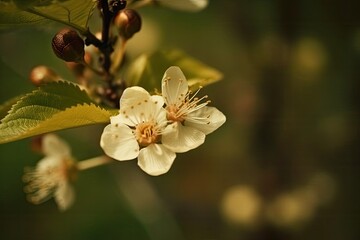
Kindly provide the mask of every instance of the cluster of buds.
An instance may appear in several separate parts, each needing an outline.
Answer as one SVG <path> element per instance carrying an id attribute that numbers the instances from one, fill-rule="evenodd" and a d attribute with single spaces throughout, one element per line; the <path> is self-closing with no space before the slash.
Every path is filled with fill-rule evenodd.
<path id="1" fill-rule="evenodd" d="M 84 33 L 84 40 L 75 30 L 67 28 L 61 30 L 52 38 L 52 48 L 56 56 L 66 62 L 68 67 L 77 77 L 80 84 L 86 86 L 89 79 L 86 79 L 91 75 L 85 75 L 86 68 L 100 76 L 105 78 L 105 81 L 96 89 L 100 89 L 95 95 L 111 105 L 117 105 L 125 86 L 123 82 L 116 80 L 116 72 L 121 65 L 121 60 L 124 54 L 124 48 L 125 42 L 141 29 L 141 17 L 135 10 L 126 8 L 126 0 L 111 0 L 109 1 L 99 1 L 98 6 L 104 17 L 103 21 L 109 21 L 109 29 L 115 27 L 118 37 L 111 36 L 112 32 L 103 31 L 101 36 Z M 92 56 L 95 54 L 85 51 L 85 45 L 94 45 L 97 49 L 96 54 L 99 56 Z M 110 71 L 109 64 L 110 58 L 112 58 L 112 67 Z M 121 45 L 115 45 L 116 41 L 120 41 Z M 103 69 L 98 69 L 101 64 Z"/>

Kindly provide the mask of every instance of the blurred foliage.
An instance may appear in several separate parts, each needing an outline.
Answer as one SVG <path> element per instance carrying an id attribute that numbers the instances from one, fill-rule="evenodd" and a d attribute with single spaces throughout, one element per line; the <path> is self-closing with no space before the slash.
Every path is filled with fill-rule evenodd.
<path id="1" fill-rule="evenodd" d="M 33 165 L 42 157 L 30 151 L 30 139 L 0 145 L 0 173 L 1 177 L 0 214 L 1 220 L 0 235 L 2 239 L 233 239 L 358 239 L 360 219 L 358 186 L 359 148 L 359 107 L 360 19 L 357 11 L 359 4 L 355 1 L 268 1 L 257 0 L 253 1 L 211 1 L 208 8 L 196 14 L 149 8 L 139 11 L 144 18 L 144 32 L 157 33 L 158 37 L 148 36 L 154 46 L 177 47 L 224 73 L 224 80 L 200 91 L 209 95 L 214 105 L 225 113 L 228 120 L 220 130 L 208 137 L 205 144 L 196 150 L 178 156 L 170 172 L 162 177 L 149 177 L 141 172 L 134 161 L 114 164 L 82 173 L 76 185 L 77 195 L 75 206 L 63 214 L 58 212 L 54 202 L 50 201 L 42 205 L 34 206 L 26 202 L 21 179 L 24 166 Z M 26 75 L 34 65 L 47 64 L 69 80 L 74 78 L 62 63 L 52 55 L 50 40 L 60 25 L 48 25 L 38 29 L 32 28 L 0 33 L 0 98 L 1 102 L 33 89 Z M 74 146 L 74 155 L 80 160 L 102 153 L 98 145 L 101 127 L 86 127 L 59 132 Z M 148 44 L 146 34 L 136 37 Z"/>
<path id="2" fill-rule="evenodd" d="M 82 32 L 86 32 L 88 25 L 88 21 L 96 5 L 96 1 L 80 0 L 51 1 L 35 0 L 36 1 L 22 0 L 13 0 L 15 1 L 2 0 L 0 3 L 0 29 L 9 29 L 19 27 L 23 25 L 30 25 L 43 24 L 49 22 L 51 20 L 63 23 L 77 29 Z"/>

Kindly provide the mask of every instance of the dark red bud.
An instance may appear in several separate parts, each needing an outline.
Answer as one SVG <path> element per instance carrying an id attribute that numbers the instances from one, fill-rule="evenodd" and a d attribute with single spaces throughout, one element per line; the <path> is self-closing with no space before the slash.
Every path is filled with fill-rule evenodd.
<path id="1" fill-rule="evenodd" d="M 140 15 L 134 10 L 130 9 L 125 9 L 118 14 L 115 19 L 115 24 L 118 28 L 119 34 L 126 39 L 127 39 L 131 38 L 134 34 L 140 31 L 142 23 Z"/>
<path id="2" fill-rule="evenodd" d="M 82 62 L 84 58 L 84 42 L 82 38 L 80 37 L 76 31 L 69 29 L 63 29 L 56 34 L 52 40 L 52 46 L 53 50 L 57 57 L 67 62 Z"/>

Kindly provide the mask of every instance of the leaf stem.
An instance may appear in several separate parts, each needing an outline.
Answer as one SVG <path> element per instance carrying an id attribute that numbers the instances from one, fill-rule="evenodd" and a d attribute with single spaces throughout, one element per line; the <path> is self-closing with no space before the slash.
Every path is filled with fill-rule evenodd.
<path id="1" fill-rule="evenodd" d="M 93 45 L 99 49 L 100 49 L 104 46 L 103 45 L 102 41 L 97 38 L 88 28 L 84 33 L 81 33 L 86 37 L 85 42 L 85 44 L 88 45 L 92 44 Z"/>

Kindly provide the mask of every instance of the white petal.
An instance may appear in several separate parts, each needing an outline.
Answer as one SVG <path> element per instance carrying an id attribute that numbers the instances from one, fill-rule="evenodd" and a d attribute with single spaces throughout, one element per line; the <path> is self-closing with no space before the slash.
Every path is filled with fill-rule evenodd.
<path id="1" fill-rule="evenodd" d="M 122 123 L 130 126 L 134 126 L 141 121 L 138 117 L 143 107 L 142 103 L 150 101 L 151 97 L 149 93 L 144 89 L 135 85 L 134 87 L 130 87 L 125 89 L 122 96 L 120 100 L 120 106 L 119 115 L 110 117 L 110 122 L 113 124 L 118 124 Z M 140 110 L 139 108 L 140 105 Z"/>
<path id="2" fill-rule="evenodd" d="M 201 131 L 191 127 L 184 126 L 180 123 L 177 122 L 167 126 L 162 136 L 162 141 L 163 145 L 175 152 L 179 153 L 188 151 L 197 147 L 204 143 L 205 139 L 205 134 Z"/>
<path id="3" fill-rule="evenodd" d="M 125 89 L 120 100 L 120 112 L 122 108 L 123 109 L 133 106 L 145 100 L 150 98 L 150 94 L 143 88 L 142 87 L 134 86 L 135 87 L 130 87 Z"/>
<path id="4" fill-rule="evenodd" d="M 208 3 L 208 0 L 157 0 L 156 2 L 164 6 L 175 9 L 185 11 L 189 11 L 193 12 L 195 11 L 199 11 L 206 7 Z"/>
<path id="5" fill-rule="evenodd" d="M 183 100 L 184 100 L 188 91 L 188 84 L 186 79 L 183 73 L 180 68 L 176 66 L 172 66 L 167 69 L 163 77 L 162 82 L 162 94 L 167 105 L 171 105 L 174 104 L 179 103 Z"/>
<path id="6" fill-rule="evenodd" d="M 223 124 L 225 123 L 226 119 L 225 115 L 215 107 L 204 107 L 186 116 L 185 122 L 185 126 L 187 126 L 195 128 L 201 131 L 206 134 L 208 134 L 214 131 L 218 128 Z M 199 118 L 205 118 L 204 121 L 198 121 Z"/>
<path id="7" fill-rule="evenodd" d="M 166 173 L 170 168 L 176 156 L 176 154 L 172 151 L 160 144 L 151 144 L 145 148 L 141 149 L 138 157 L 138 164 L 140 168 L 148 174 L 153 176 L 157 176 Z"/>
<path id="8" fill-rule="evenodd" d="M 49 155 L 51 156 L 47 156 L 42 159 L 37 163 L 36 170 L 40 172 L 46 172 L 50 169 L 56 168 L 62 165 L 64 160 L 66 160 L 60 155 Z"/>
<path id="9" fill-rule="evenodd" d="M 168 123 L 167 118 L 167 112 L 164 108 L 160 108 L 162 109 L 159 109 L 156 115 L 156 116 L 155 120 L 158 126 L 164 126 L 164 128 L 167 124 Z"/>
<path id="10" fill-rule="evenodd" d="M 158 108 L 162 107 L 164 104 L 164 100 L 162 96 L 158 95 L 152 95 L 151 98 L 153 102 L 157 104 Z"/>
<path id="11" fill-rule="evenodd" d="M 119 115 L 110 118 L 112 124 L 121 123 L 125 124 L 129 126 L 134 126 L 142 122 L 155 121 L 158 117 L 157 115 L 162 111 L 164 103 L 162 96 L 152 96 L 143 94 L 143 95 L 139 94 L 141 95 L 138 99 L 134 97 L 125 104 L 133 103 L 124 107 L 120 106 L 120 111 Z"/>
<path id="12" fill-rule="evenodd" d="M 70 156 L 71 154 L 71 150 L 68 144 L 57 136 L 58 135 L 52 134 L 47 134 L 42 137 L 42 150 L 44 155 L 48 156 L 53 155 Z"/>
<path id="13" fill-rule="evenodd" d="M 68 209 L 74 202 L 75 198 L 75 192 L 72 186 L 67 182 L 63 182 L 59 184 L 54 194 L 54 198 L 56 203 L 57 203 L 59 210 L 64 211 Z"/>
<path id="14" fill-rule="evenodd" d="M 106 154 L 107 155 L 117 160 L 129 160 L 133 159 L 137 157 L 139 152 L 139 146 L 133 133 L 131 129 L 127 125 L 122 124 L 114 125 L 110 124 L 105 127 L 103 132 L 101 136 L 100 145 L 103 149 Z"/>
<path id="15" fill-rule="evenodd" d="M 135 116 L 131 115 L 130 116 L 126 113 L 128 112 L 124 110 L 123 113 L 121 113 L 115 116 L 111 116 L 110 119 L 110 123 L 113 125 L 119 124 L 123 124 L 127 125 L 131 127 L 133 127 L 137 124 L 139 123 Z"/>

